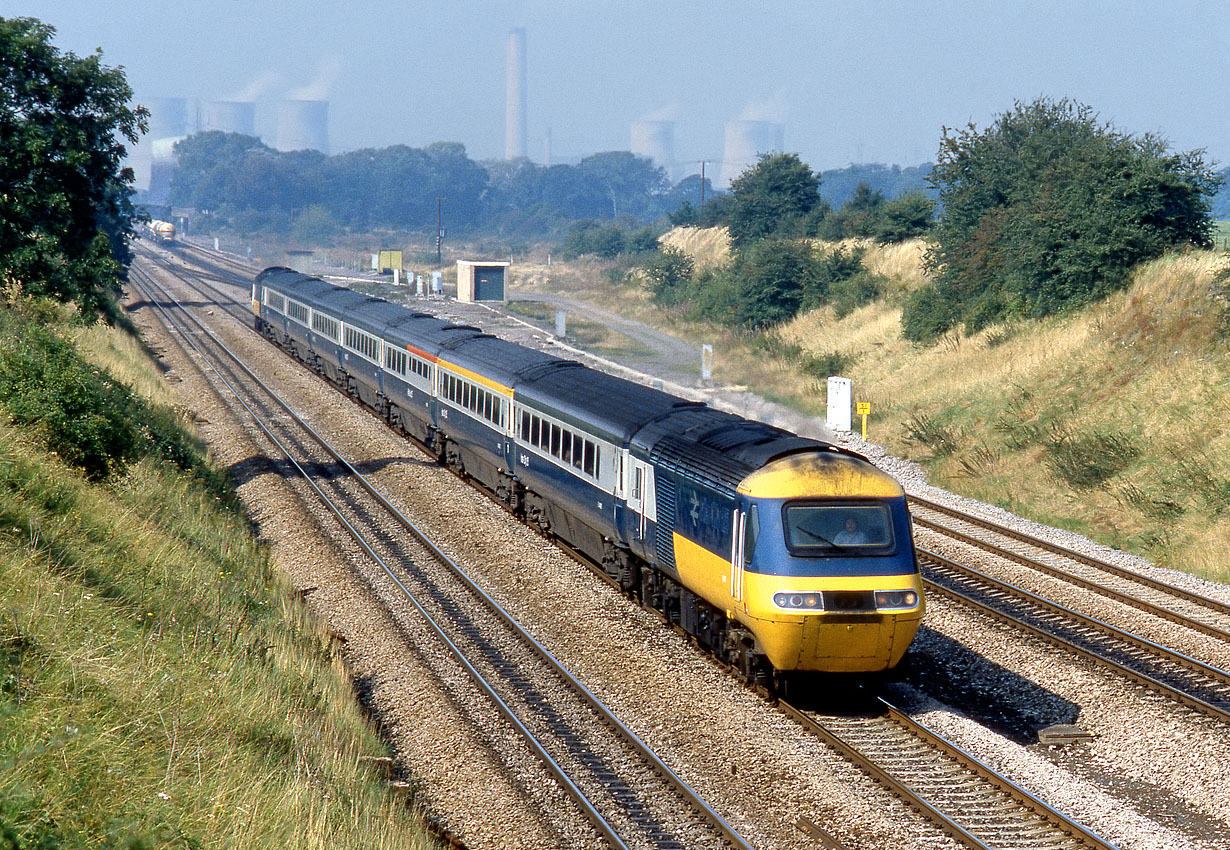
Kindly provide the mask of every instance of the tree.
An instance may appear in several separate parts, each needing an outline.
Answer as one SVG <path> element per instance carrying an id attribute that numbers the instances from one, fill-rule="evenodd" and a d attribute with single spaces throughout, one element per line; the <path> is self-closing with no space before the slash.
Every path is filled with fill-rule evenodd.
<path id="1" fill-rule="evenodd" d="M 1210 202 L 1222 180 L 1203 163 L 1203 152 L 1171 153 L 1166 142 L 1155 136 L 1131 137 L 1101 122 L 1088 106 L 1042 98 L 1004 113 L 985 131 L 945 129 L 938 162 L 930 178 L 939 189 L 943 215 L 936 227 L 927 261 L 934 281 L 908 301 L 902 323 L 908 337 L 921 341 L 934 338 L 959 321 L 969 332 L 1010 316 L 1040 316 L 1087 303 L 1127 284 L 1131 267 L 1176 245 L 1210 246 Z M 926 309 L 926 320 L 912 321 L 911 309 Z"/>
<path id="2" fill-rule="evenodd" d="M 877 227 L 885 201 L 883 193 L 877 189 L 873 189 L 866 183 L 859 183 L 852 197 L 844 204 L 840 210 L 825 217 L 818 227 L 818 233 L 822 238 L 834 241 L 846 238 L 871 236 Z"/>
<path id="3" fill-rule="evenodd" d="M 798 312 L 806 297 L 823 286 L 819 278 L 820 268 L 810 244 L 795 240 L 764 239 L 757 242 L 739 255 L 731 271 L 736 284 L 737 298 L 733 323 L 744 329 L 755 330 L 789 320 Z M 817 303 L 823 299 L 822 295 L 812 296 Z"/>
<path id="4" fill-rule="evenodd" d="M 801 229 L 800 225 L 821 202 L 819 194 L 820 177 L 801 161 L 797 154 L 765 154 L 760 157 L 757 164 L 734 180 L 731 185 L 729 205 L 726 215 L 726 223 L 736 246 L 741 247 L 763 238 L 776 235 L 796 235 Z"/>
<path id="5" fill-rule="evenodd" d="M 121 166 L 126 151 L 124 141 L 134 144 L 147 128 L 147 111 L 128 106 L 132 93 L 121 70 L 102 66 L 100 52 L 84 58 L 61 52 L 51 44 L 55 29 L 31 18 L 0 18 L 0 277 L 6 286 L 17 285 L 29 293 L 78 303 L 86 314 L 108 309 L 107 289 L 113 286 L 129 258 L 125 242 L 132 231 L 132 170 Z"/>
<path id="6" fill-rule="evenodd" d="M 233 183 L 233 173 L 236 163 L 241 161 L 253 150 L 273 155 L 274 150 L 262 144 L 258 138 L 235 133 L 209 131 L 193 135 L 176 143 L 175 147 L 176 167 L 170 182 L 169 199 L 173 205 L 192 207 L 202 210 L 216 210 L 235 203 L 234 193 L 239 187 Z"/>
<path id="7" fill-rule="evenodd" d="M 910 192 L 890 201 L 885 202 L 879 211 L 878 221 L 874 225 L 872 234 L 877 241 L 883 243 L 894 243 L 925 235 L 933 226 L 936 203 L 921 192 Z"/>
<path id="8" fill-rule="evenodd" d="M 623 214 L 641 218 L 656 218 L 662 211 L 662 200 L 669 190 L 670 185 L 664 171 L 649 159 L 626 151 L 614 151 L 594 154 L 583 159 L 576 167 L 578 174 L 589 180 L 602 191 L 609 202 L 609 215 L 603 217 L 617 218 Z"/>

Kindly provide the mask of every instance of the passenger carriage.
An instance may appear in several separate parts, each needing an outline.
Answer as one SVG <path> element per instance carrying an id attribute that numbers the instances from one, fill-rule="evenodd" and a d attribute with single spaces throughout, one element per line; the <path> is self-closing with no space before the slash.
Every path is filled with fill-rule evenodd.
<path id="1" fill-rule="evenodd" d="M 590 557 L 627 592 L 656 609 L 755 681 L 767 681 L 775 671 L 867 672 L 889 669 L 900 661 L 921 621 L 924 605 L 905 496 L 899 484 L 859 455 L 594 370 L 284 269 L 268 269 L 257 278 L 252 305 L 262 332 L 435 452 L 444 463 L 482 483 L 515 513 Z"/>

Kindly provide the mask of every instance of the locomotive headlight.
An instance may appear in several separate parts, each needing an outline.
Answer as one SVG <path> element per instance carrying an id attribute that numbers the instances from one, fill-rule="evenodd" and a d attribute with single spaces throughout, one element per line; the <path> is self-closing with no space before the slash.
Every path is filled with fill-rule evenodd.
<path id="1" fill-rule="evenodd" d="M 913 590 L 905 590 L 901 591 L 875 591 L 875 603 L 877 609 L 907 609 L 914 608 L 918 602 L 918 593 Z"/>
<path id="2" fill-rule="evenodd" d="M 773 603 L 780 608 L 790 610 L 822 610 L 822 599 L 820 593 L 778 593 L 773 596 Z"/>

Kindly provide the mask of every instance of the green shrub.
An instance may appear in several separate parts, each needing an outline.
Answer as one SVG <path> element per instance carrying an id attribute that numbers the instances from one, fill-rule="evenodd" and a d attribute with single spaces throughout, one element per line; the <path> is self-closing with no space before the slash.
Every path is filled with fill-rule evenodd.
<path id="1" fill-rule="evenodd" d="M 958 307 L 947 294 L 934 284 L 930 284 L 911 293 L 907 297 L 903 308 L 902 327 L 903 336 L 908 340 L 922 344 L 933 344 L 958 322 Z"/>
<path id="2" fill-rule="evenodd" d="M 927 234 L 934 224 L 936 203 L 921 192 L 910 192 L 885 203 L 879 210 L 879 217 L 873 226 L 875 240 L 882 243 L 895 243 Z"/>
<path id="3" fill-rule="evenodd" d="M 950 327 L 960 321 L 969 333 L 1007 318 L 1043 316 L 1085 305 L 1129 284 L 1131 268 L 1172 248 L 1188 245 L 1211 246 L 1210 200 L 1223 180 L 1205 165 L 1202 151 L 1175 153 L 1156 135 L 1133 137 L 1102 123 L 1092 108 L 1066 100 L 1038 99 L 1029 103 L 1018 103 L 982 132 L 973 127 L 945 131 L 931 181 L 939 188 L 943 215 L 935 225 L 927 265 L 939 290 L 945 293 L 943 311 L 905 318 L 907 337 L 921 341 L 933 336 L 939 319 Z"/>
<path id="4" fill-rule="evenodd" d="M 871 303 L 880 295 L 884 282 L 883 278 L 864 269 L 860 265 L 860 269 L 856 273 L 831 283 L 829 287 L 829 299 L 834 308 L 837 319 L 843 318 L 859 307 Z"/>
<path id="5" fill-rule="evenodd" d="M 220 495 L 225 489 L 222 478 L 204 463 L 203 450 L 179 425 L 172 413 L 153 407 L 135 396 L 126 386 L 83 360 L 71 343 L 44 326 L 7 310 L 0 315 L 0 403 L 15 424 L 33 426 L 48 450 L 84 472 L 90 480 L 100 480 L 145 456 L 157 457 L 196 475 Z"/>
<path id="6" fill-rule="evenodd" d="M 841 375 L 853 365 L 855 358 L 838 352 L 831 352 L 818 356 L 807 356 L 801 359 L 800 370 L 806 375 L 821 380 L 827 379 L 828 377 Z"/>
<path id="7" fill-rule="evenodd" d="M 677 303 L 683 295 L 687 285 L 691 280 L 695 270 L 694 262 L 688 254 L 672 246 L 666 246 L 653 255 L 642 267 L 645 275 L 645 285 L 657 302 L 667 304 Z"/>

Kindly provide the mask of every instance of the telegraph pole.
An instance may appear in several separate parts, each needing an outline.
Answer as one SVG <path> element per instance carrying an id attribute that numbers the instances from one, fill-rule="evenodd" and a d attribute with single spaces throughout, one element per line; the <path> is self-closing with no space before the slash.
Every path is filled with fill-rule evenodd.
<path id="1" fill-rule="evenodd" d="M 705 171 L 706 161 L 702 160 L 700 164 L 702 165 L 701 172 L 700 205 L 702 208 L 704 204 L 705 186 Z"/>
<path id="2" fill-rule="evenodd" d="M 442 225 L 442 202 L 445 198 L 441 197 L 437 197 L 437 235 L 436 239 L 437 247 L 437 266 L 442 265 L 442 241 L 444 233 Z"/>

